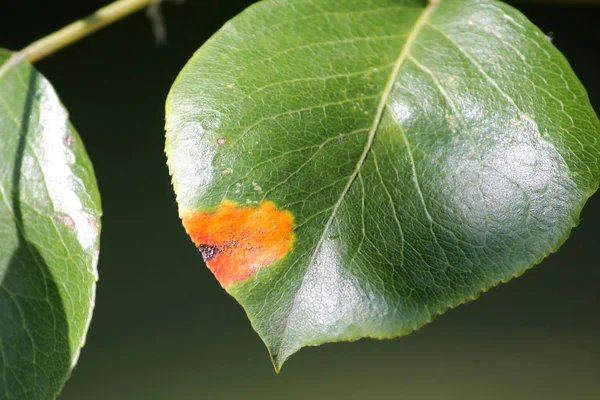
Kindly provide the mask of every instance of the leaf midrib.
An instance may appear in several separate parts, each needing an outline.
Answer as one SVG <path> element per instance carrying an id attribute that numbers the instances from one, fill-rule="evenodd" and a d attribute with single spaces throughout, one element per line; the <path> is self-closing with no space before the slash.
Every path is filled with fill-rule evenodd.
<path id="1" fill-rule="evenodd" d="M 300 285 L 293 298 L 291 310 L 295 309 L 298 296 L 304 286 L 308 272 L 313 265 L 326 238 L 339 209 L 364 163 L 371 148 L 390 96 L 397 78 L 410 53 L 412 47 L 424 25 L 426 25 L 430 17 L 439 5 L 442 0 L 429 0 L 428 4 L 423 10 L 423 12 L 411 29 L 409 35 L 400 52 L 394 64 L 392 71 L 381 95 L 381 99 L 379 103 L 362 153 L 358 160 L 355 168 L 349 178 L 338 199 L 332 209 L 331 214 L 325 226 L 305 271 Z M 290 310 L 286 320 L 282 337 L 285 337 L 289 326 L 289 318 L 292 313 Z M 275 360 L 279 367 L 283 360 Z M 280 345 L 280 351 L 282 346 L 283 341 Z"/>

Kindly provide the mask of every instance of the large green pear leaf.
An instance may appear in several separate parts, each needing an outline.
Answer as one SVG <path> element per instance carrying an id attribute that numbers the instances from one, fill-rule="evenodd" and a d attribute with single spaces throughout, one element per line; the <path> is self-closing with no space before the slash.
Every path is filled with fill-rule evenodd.
<path id="1" fill-rule="evenodd" d="M 94 304 L 100 227 L 100 198 L 92 166 L 83 146 L 52 86 L 30 65 L 24 62 L 6 72 L 0 80 L 0 400 L 54 399 L 69 376 L 84 343 Z M 0 66 L 11 56 L 8 51 L 0 50 Z"/>
<path id="2" fill-rule="evenodd" d="M 167 102 L 167 156 L 180 211 L 186 229 L 223 286 L 243 305 L 254 327 L 268 347 L 276 368 L 302 346 L 366 337 L 391 338 L 408 334 L 447 309 L 475 298 L 482 292 L 523 273 L 565 242 L 583 206 L 599 184 L 600 124 L 583 88 L 566 61 L 544 34 L 515 9 L 494 0 L 267 0 L 254 5 L 228 23 L 195 54 L 175 81 Z"/>

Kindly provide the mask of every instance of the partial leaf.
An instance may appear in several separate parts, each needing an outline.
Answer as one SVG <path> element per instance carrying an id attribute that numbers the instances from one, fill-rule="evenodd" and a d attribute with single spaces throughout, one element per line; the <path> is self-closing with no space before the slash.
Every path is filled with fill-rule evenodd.
<path id="1" fill-rule="evenodd" d="M 99 194 L 93 169 L 80 138 L 69 121 L 67 113 L 49 82 L 28 63 L 20 63 L 0 78 L 0 207 L 0 399 L 34 400 L 55 398 L 76 364 L 90 321 L 94 304 L 101 214 Z M 8 51 L 0 50 L 0 66 L 11 56 Z"/>
<path id="2" fill-rule="evenodd" d="M 183 224 L 222 285 L 243 305 L 252 323 L 270 351 L 276 368 L 302 346 L 366 337 L 391 338 L 408 334 L 449 308 L 476 298 L 480 293 L 523 272 L 557 249 L 567 238 L 587 200 L 599 184 L 600 124 L 583 88 L 566 61 L 545 35 L 515 9 L 494 0 L 351 0 L 267 0 L 254 5 L 228 23 L 195 54 L 175 81 L 167 102 L 166 152 Z"/>

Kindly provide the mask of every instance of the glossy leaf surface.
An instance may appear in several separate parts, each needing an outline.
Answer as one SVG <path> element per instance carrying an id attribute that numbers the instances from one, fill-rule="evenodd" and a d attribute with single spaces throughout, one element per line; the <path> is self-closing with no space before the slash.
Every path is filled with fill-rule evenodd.
<path id="1" fill-rule="evenodd" d="M 84 342 L 94 305 L 100 226 L 100 198 L 93 170 L 81 140 L 69 121 L 67 113 L 49 82 L 27 63 L 22 63 L 0 78 L 0 353 L 0 399 L 34 400 L 55 398 L 75 365 Z M 0 66 L 11 56 L 8 51 L 0 50 Z"/>
<path id="2" fill-rule="evenodd" d="M 167 157 L 184 226 L 223 285 L 242 305 L 271 354 L 276 368 L 302 346 L 366 337 L 388 338 L 406 335 L 450 308 L 477 297 L 483 291 L 519 275 L 558 248 L 576 224 L 583 204 L 599 186 L 600 125 L 585 92 L 564 57 L 536 27 L 514 8 L 492 0 L 354 0 L 267 0 L 250 7 L 215 34 L 189 61 L 173 86 L 167 102 Z M 220 215 L 224 204 L 235 204 L 241 210 L 255 209 L 258 216 L 267 204 L 293 216 L 293 236 L 280 235 L 281 242 L 290 241 L 289 251 L 255 264 L 245 261 L 252 274 L 239 274 L 231 252 L 256 251 L 257 243 L 248 243 L 250 229 L 244 218 L 220 223 L 228 228 L 217 235 L 210 224 L 191 223 Z"/>

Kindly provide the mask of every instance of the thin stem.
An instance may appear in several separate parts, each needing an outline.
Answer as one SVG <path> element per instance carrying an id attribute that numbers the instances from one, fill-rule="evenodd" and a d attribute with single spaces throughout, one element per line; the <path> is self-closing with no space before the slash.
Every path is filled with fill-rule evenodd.
<path id="1" fill-rule="evenodd" d="M 149 6 L 158 0 L 118 0 L 102 8 L 87 17 L 77 21 L 51 34 L 32 43 L 20 51 L 13 54 L 11 58 L 4 63 L 0 68 L 0 78 L 9 70 L 25 59 L 32 63 L 37 61 L 81 39 L 102 28 L 127 16 L 144 8 Z"/>
<path id="2" fill-rule="evenodd" d="M 33 63 L 71 44 L 108 25 L 152 4 L 156 0 L 117 0 L 87 17 L 71 24 L 41 39 L 34 42 L 20 51 L 28 61 Z"/>

